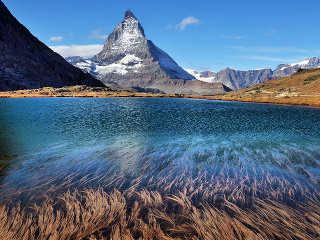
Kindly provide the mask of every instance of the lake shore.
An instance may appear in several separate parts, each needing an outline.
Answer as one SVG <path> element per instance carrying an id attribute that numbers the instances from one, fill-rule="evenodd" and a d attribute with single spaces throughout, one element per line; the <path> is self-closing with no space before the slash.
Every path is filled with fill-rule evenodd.
<path id="1" fill-rule="evenodd" d="M 203 99 L 214 100 L 231 101 L 242 102 L 263 103 L 271 104 L 290 105 L 296 105 L 307 106 L 320 107 L 320 97 L 315 98 L 314 96 L 310 97 L 306 96 L 291 98 L 275 98 L 259 97 L 255 98 L 245 97 L 241 98 L 234 96 L 217 95 L 215 96 L 205 96 L 205 98 Z"/>
<path id="2" fill-rule="evenodd" d="M 2 132 L 0 140 L 0 239 L 191 239 L 244 239 L 320 239 L 320 193 L 319 189 L 320 173 L 320 110 L 310 107 L 290 107 L 265 104 L 242 104 L 220 101 L 155 98 L 114 97 L 110 98 L 55 98 L 5 99 L 0 100 Z M 83 87 L 81 91 L 90 91 Z"/>
<path id="3" fill-rule="evenodd" d="M 314 106 L 319 107 L 320 105 L 320 68 L 315 69 L 300 69 L 294 74 L 290 76 L 284 78 L 272 80 L 265 81 L 264 83 L 243 89 L 236 91 L 230 92 L 220 95 L 211 96 L 206 99 L 210 99 L 232 101 L 249 102 L 266 103 L 275 104 L 298 105 Z"/>
<path id="4" fill-rule="evenodd" d="M 151 97 L 184 98 L 199 99 L 216 100 L 231 101 L 265 103 L 276 104 L 293 105 L 302 105 L 320 107 L 320 95 L 313 94 L 299 95 L 293 95 L 283 94 L 281 96 L 273 94 L 258 96 L 251 91 L 257 91 L 251 89 L 253 87 L 242 90 L 217 95 L 203 96 L 192 95 L 176 94 L 147 93 L 143 92 L 135 92 L 128 90 L 115 90 L 110 88 L 94 87 L 90 87 L 79 85 L 80 86 L 75 86 L 59 88 L 47 87 L 36 89 L 18 90 L 14 91 L 0 92 L 0 98 L 30 98 L 53 97 Z"/>
<path id="5" fill-rule="evenodd" d="M 106 87 L 90 87 L 83 85 L 78 85 L 76 86 L 71 86 L 59 88 L 47 87 L 36 89 L 29 89 L 12 91 L 0 92 L 0 98 L 27 98 L 50 97 L 158 97 L 162 97 L 166 95 L 160 94 L 140 92 L 135 92 L 128 90 L 117 90 Z"/>

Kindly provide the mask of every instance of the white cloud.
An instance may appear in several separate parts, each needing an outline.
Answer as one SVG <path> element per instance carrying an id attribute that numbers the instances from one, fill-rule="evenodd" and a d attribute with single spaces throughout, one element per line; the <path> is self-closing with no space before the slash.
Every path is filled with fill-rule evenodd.
<path id="1" fill-rule="evenodd" d="M 53 36 L 55 37 L 51 37 L 49 40 L 49 42 L 52 41 L 57 41 L 55 42 L 59 41 L 59 42 L 63 40 L 63 37 L 61 36 Z"/>
<path id="2" fill-rule="evenodd" d="M 96 44 L 94 45 L 74 45 L 68 46 L 64 45 L 58 46 L 49 46 L 51 49 L 59 54 L 63 57 L 74 56 L 89 57 L 93 56 L 97 54 L 102 50 L 103 46 L 103 45 Z"/>
<path id="3" fill-rule="evenodd" d="M 92 31 L 89 37 L 89 38 L 93 39 L 91 38 L 100 39 L 107 39 L 108 37 L 108 35 L 103 35 L 101 34 L 101 30 L 99 29 Z"/>
<path id="4" fill-rule="evenodd" d="M 237 40 L 247 38 L 246 36 L 242 35 L 235 36 L 221 35 L 222 38 L 235 39 Z"/>
<path id="5" fill-rule="evenodd" d="M 183 19 L 180 23 L 175 25 L 177 29 L 182 30 L 183 30 L 187 27 L 186 26 L 194 24 L 200 24 L 200 21 L 192 16 L 188 16 L 188 17 Z"/>

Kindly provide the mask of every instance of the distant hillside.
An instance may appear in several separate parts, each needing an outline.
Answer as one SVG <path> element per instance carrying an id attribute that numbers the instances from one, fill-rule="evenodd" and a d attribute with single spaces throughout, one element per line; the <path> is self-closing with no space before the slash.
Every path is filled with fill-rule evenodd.
<path id="1" fill-rule="evenodd" d="M 301 105 L 305 105 L 320 106 L 320 68 L 310 69 L 303 69 L 299 68 L 296 73 L 290 76 L 281 79 L 271 80 L 261 84 L 244 89 L 236 91 L 223 94 L 216 97 L 210 98 L 212 99 L 239 101 L 264 102 L 269 103 L 294 104 Z"/>
<path id="2" fill-rule="evenodd" d="M 312 57 L 308 58 L 301 62 L 292 64 L 279 64 L 275 70 L 269 69 L 271 68 L 243 71 L 234 69 L 229 67 L 224 70 L 217 72 L 207 71 L 201 72 L 188 69 L 185 69 L 188 73 L 192 75 L 197 79 L 206 82 L 212 82 L 216 83 L 219 82 L 232 89 L 233 90 L 237 90 L 256 85 L 272 79 L 277 79 L 289 76 L 295 73 L 298 68 L 308 69 L 320 67 L 320 57 Z"/>
<path id="3" fill-rule="evenodd" d="M 19 23 L 0 0 L 0 90 L 6 91 L 10 90 L 27 89 L 31 89 L 43 87 L 59 87 L 77 85 L 100 86 L 104 86 L 100 81 L 94 78 L 89 74 L 85 74 L 80 70 L 67 62 L 63 58 L 33 36 L 24 26 Z"/>

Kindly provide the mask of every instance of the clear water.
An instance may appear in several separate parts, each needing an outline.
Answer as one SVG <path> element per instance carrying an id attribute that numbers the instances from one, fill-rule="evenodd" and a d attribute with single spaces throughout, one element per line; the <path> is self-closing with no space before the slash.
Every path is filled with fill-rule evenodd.
<path id="1" fill-rule="evenodd" d="M 0 185 L 1 199 L 12 198 L 12 193 L 34 194 L 40 191 L 46 191 L 54 186 L 61 189 L 94 187 L 98 186 L 108 189 L 126 189 L 139 181 L 141 187 L 151 187 L 160 182 L 165 183 L 164 178 L 179 179 L 181 186 L 191 179 L 197 179 L 198 184 L 210 184 L 210 179 L 227 178 L 237 179 L 238 174 L 245 175 L 252 179 L 259 179 L 268 176 L 281 176 L 293 182 L 297 181 L 317 189 L 320 181 L 320 109 L 304 107 L 185 99 L 147 98 L 36 98 L 32 99 L 0 99 Z"/>

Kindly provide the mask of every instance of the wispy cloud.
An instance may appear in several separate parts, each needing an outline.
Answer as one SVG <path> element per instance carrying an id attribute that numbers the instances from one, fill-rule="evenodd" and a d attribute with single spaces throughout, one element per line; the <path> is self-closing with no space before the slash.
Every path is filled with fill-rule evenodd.
<path id="1" fill-rule="evenodd" d="M 246 59 L 261 60 L 266 61 L 281 62 L 296 61 L 293 59 L 281 58 L 273 57 L 257 56 L 244 56 L 242 57 Z"/>
<path id="2" fill-rule="evenodd" d="M 89 36 L 90 39 L 94 38 L 95 39 L 107 39 L 108 37 L 108 35 L 104 35 L 101 33 L 101 29 L 97 29 L 97 30 L 92 31 L 90 35 Z"/>
<path id="3" fill-rule="evenodd" d="M 278 32 L 280 31 L 276 29 L 273 30 L 265 34 L 265 36 L 269 37 L 270 36 L 274 35 Z"/>
<path id="4" fill-rule="evenodd" d="M 292 47 L 282 47 L 284 48 L 276 47 L 246 47 L 238 46 L 234 46 L 230 48 L 245 52 L 256 52 L 275 53 L 304 53 L 309 54 L 320 53 L 320 51 L 319 50 L 315 50 L 315 51 L 303 49 Z"/>
<path id="5" fill-rule="evenodd" d="M 247 36 L 243 35 L 233 36 L 225 35 L 221 35 L 221 38 L 234 39 L 238 40 L 241 39 L 247 39 Z"/>
<path id="6" fill-rule="evenodd" d="M 239 56 L 235 57 L 234 55 L 234 58 L 245 59 L 257 60 L 261 61 L 265 61 L 281 63 L 293 63 L 300 62 L 308 57 L 304 56 L 291 58 L 289 57 L 271 57 L 265 56 L 249 55 L 245 56 L 241 55 L 243 56 Z"/>
<path id="7" fill-rule="evenodd" d="M 186 30 L 184 29 L 189 25 L 197 24 L 201 24 L 200 20 L 193 17 L 193 16 L 189 16 L 185 18 L 184 18 L 181 22 L 175 25 L 176 29 L 182 30 Z"/>
<path id="8" fill-rule="evenodd" d="M 60 42 L 64 39 L 63 38 L 62 36 L 53 36 L 55 37 L 51 37 L 49 40 L 49 42 L 53 41 L 56 42 Z"/>
<path id="9" fill-rule="evenodd" d="M 58 46 L 50 46 L 51 49 L 59 54 L 63 57 L 74 56 L 89 57 L 93 56 L 97 54 L 102 50 L 103 46 L 103 45 L 96 44 L 94 45 L 74 45 L 68 46 L 64 45 Z"/>

